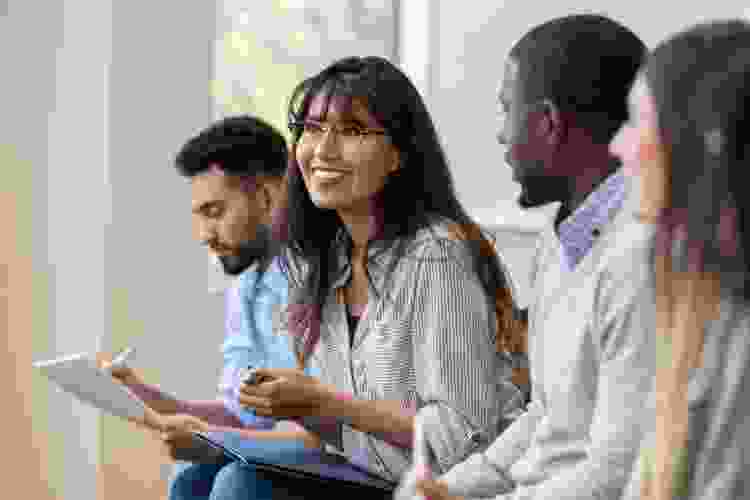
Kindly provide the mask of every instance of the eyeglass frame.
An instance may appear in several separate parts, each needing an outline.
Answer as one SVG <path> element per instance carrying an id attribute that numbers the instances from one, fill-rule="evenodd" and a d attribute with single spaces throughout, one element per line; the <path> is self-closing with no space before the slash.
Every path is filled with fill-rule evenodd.
<path id="1" fill-rule="evenodd" d="M 301 121 L 290 121 L 288 125 L 290 130 L 294 133 L 298 134 L 296 142 L 302 142 L 305 134 L 304 127 L 309 124 L 316 124 L 321 130 L 321 134 L 319 139 L 309 144 L 319 145 L 327 136 L 329 132 L 333 131 L 337 142 L 341 136 L 341 130 L 346 127 L 327 125 L 323 122 L 319 122 L 312 120 L 303 120 Z M 356 136 L 343 136 L 352 139 L 358 139 L 358 144 L 361 145 L 366 137 L 377 135 L 389 135 L 385 129 L 372 128 L 366 127 L 354 126 L 348 128 L 356 128 L 358 132 Z"/>

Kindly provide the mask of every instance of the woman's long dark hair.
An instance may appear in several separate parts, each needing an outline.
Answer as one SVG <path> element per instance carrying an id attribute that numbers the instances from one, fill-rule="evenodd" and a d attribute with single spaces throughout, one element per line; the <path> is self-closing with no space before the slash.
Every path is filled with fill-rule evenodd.
<path id="1" fill-rule="evenodd" d="M 322 96 L 329 100 L 333 96 L 360 100 L 385 130 L 390 141 L 400 154 L 401 168 L 390 175 L 376 202 L 379 232 L 376 238 L 391 243 L 409 241 L 420 229 L 428 227 L 438 218 L 443 218 L 455 224 L 470 247 L 476 270 L 487 295 L 494 302 L 498 320 L 498 344 L 510 352 L 523 351 L 525 327 L 519 318 L 504 271 L 490 240 L 466 212 L 457 199 L 450 170 L 431 118 L 419 93 L 407 77 L 388 60 L 377 57 L 350 57 L 335 62 L 313 77 L 304 81 L 294 90 L 289 107 L 290 124 L 305 120 L 313 97 Z M 344 226 L 335 211 L 320 209 L 314 205 L 305 186 L 294 154 L 300 137 L 299 127 L 291 127 L 293 135 L 288 184 L 287 249 L 288 263 L 287 272 L 300 291 L 300 297 L 290 297 L 290 331 L 295 337 L 295 350 L 302 366 L 318 339 L 320 315 L 330 289 L 330 274 L 335 254 L 333 247 L 337 235 Z"/>
<path id="2" fill-rule="evenodd" d="M 748 259 L 746 254 L 750 247 L 745 172 L 749 154 L 747 137 L 742 135 L 749 120 L 747 66 L 750 61 L 750 24 L 739 19 L 698 25 L 669 39 L 654 50 L 647 64 L 645 74 L 656 106 L 659 135 L 667 159 L 666 208 L 661 220 L 662 247 L 658 251 L 671 253 L 673 269 L 691 268 L 718 272 L 723 287 L 746 299 L 750 299 Z"/>

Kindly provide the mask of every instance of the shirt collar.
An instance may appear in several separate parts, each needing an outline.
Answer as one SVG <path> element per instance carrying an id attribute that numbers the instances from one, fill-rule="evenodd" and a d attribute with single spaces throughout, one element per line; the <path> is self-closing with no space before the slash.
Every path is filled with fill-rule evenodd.
<path id="1" fill-rule="evenodd" d="M 339 229 L 334 241 L 334 249 L 336 256 L 337 268 L 333 271 L 331 284 L 334 289 L 344 286 L 349 282 L 351 275 L 351 256 L 352 241 L 350 235 L 344 227 Z M 368 244 L 368 271 L 372 277 L 378 276 L 382 273 L 387 262 L 392 253 L 390 251 L 395 243 L 389 244 L 383 240 L 371 240 Z"/>
<path id="2" fill-rule="evenodd" d="M 590 193 L 581 205 L 563 221 L 559 225 L 557 233 L 564 253 L 563 258 L 572 270 L 590 250 L 607 225 L 622 206 L 626 196 L 626 184 L 624 175 L 620 168 L 601 183 L 597 189 Z"/>

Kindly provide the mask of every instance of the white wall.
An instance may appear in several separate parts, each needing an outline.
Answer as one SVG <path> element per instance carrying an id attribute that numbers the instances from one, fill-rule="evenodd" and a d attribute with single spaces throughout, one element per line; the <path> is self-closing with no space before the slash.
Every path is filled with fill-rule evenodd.
<path id="1" fill-rule="evenodd" d="M 96 349 L 108 323 L 104 259 L 104 229 L 109 213 L 110 196 L 107 186 L 107 66 L 109 59 L 110 2 L 103 0 L 93 5 L 80 1 L 48 2 L 43 12 L 26 2 L 13 0 L 3 6 L 2 33 L 2 59 L 5 65 L 2 98 L 2 142 L 10 145 L 19 161 L 18 165 L 4 164 L 2 168 L 30 168 L 32 172 L 31 200 L 22 200 L 31 206 L 30 228 L 33 243 L 32 258 L 37 280 L 33 280 L 35 326 L 45 325 L 49 331 L 40 338 L 37 331 L 8 333 L 34 336 L 35 359 L 54 352 Z M 34 379 L 33 410 L 31 416 L 40 432 L 49 433 L 49 464 L 41 464 L 40 471 L 48 471 L 49 488 L 61 498 L 95 499 L 96 495 L 96 470 L 98 447 L 98 421 L 95 413 Z M 85 21 L 93 18 L 99 22 L 90 24 Z"/>
<path id="2" fill-rule="evenodd" d="M 210 84 L 212 69 L 215 5 L 210 2 L 183 2 L 171 0 L 159 2 L 114 2 L 110 78 L 110 137 L 109 159 L 112 196 L 112 224 L 107 234 L 108 271 L 117 322 L 128 322 L 125 332 L 122 324 L 117 325 L 117 342 L 131 341 L 139 350 L 137 363 L 153 371 L 165 386 L 185 396 L 208 397 L 214 396 L 220 359 L 218 348 L 223 336 L 222 298 L 207 294 L 206 251 L 192 239 L 189 183 L 179 176 L 173 164 L 174 156 L 186 140 L 211 122 Z"/>
<path id="3" fill-rule="evenodd" d="M 220 359 L 218 347 L 223 335 L 222 299 L 206 294 L 205 253 L 191 238 L 189 189 L 171 164 L 175 153 L 185 139 L 208 124 L 211 118 L 210 85 L 215 6 L 212 2 L 114 2 L 110 0 L 53 0 L 43 4 L 12 0 L 0 10 L 2 58 L 5 66 L 2 99 L 1 140 L 22 165 L 33 170 L 32 192 L 30 228 L 33 238 L 33 261 L 39 282 L 35 289 L 47 298 L 37 301 L 35 324 L 47 323 L 48 336 L 34 341 L 35 360 L 56 354 L 136 346 L 139 352 L 137 363 L 149 379 L 187 397 L 207 398 L 213 396 Z M 110 427 L 111 421 L 36 379 L 33 386 L 42 390 L 41 400 L 35 397 L 33 418 L 56 446 L 50 445 L 49 484 L 59 498 L 96 499 L 100 461 L 112 461 L 120 445 L 132 442 L 133 431 Z M 128 464 L 117 464 L 127 472 Z"/>

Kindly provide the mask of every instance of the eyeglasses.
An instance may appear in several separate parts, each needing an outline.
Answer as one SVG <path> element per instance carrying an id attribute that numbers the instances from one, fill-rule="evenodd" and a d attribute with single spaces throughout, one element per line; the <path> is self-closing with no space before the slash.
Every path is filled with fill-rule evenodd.
<path id="1" fill-rule="evenodd" d="M 290 122 L 290 129 L 299 139 L 301 143 L 316 145 L 320 143 L 326 136 L 329 131 L 333 131 L 337 140 L 340 140 L 342 144 L 361 144 L 366 137 L 378 135 L 387 135 L 385 129 L 365 128 L 352 124 L 347 124 L 339 126 L 334 126 L 311 120 L 306 120 L 299 122 Z"/>

